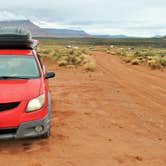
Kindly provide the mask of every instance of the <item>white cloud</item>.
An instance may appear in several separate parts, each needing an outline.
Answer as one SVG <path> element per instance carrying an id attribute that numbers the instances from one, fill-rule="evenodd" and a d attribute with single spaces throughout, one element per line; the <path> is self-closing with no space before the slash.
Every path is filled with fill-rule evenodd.
<path id="1" fill-rule="evenodd" d="M 19 15 L 9 11 L 3 10 L 4 11 L 0 11 L 0 19 L 1 21 L 8 20 L 15 20 L 24 19 L 28 19 L 23 15 Z"/>
<path id="2" fill-rule="evenodd" d="M 57 28 L 62 29 L 62 28 L 65 29 L 80 29 L 80 27 L 76 25 L 73 25 L 61 23 L 59 22 L 60 23 L 56 22 L 50 22 L 39 20 L 34 20 L 33 22 L 40 27 L 45 28 L 55 28 L 59 29 Z"/>
<path id="3" fill-rule="evenodd" d="M 102 0 L 59 0 L 46 0 L 48 1 L 30 0 L 26 1 L 18 0 L 13 1 L 9 0 L 4 0 L 6 1 L 1 2 L 0 11 L 0 20 L 8 20 L 29 19 L 43 27 L 60 28 L 85 29 L 87 32 L 95 34 L 124 34 L 138 36 L 152 36 L 157 34 L 164 35 L 166 34 L 166 23 L 165 19 L 166 11 L 166 0 Z"/>

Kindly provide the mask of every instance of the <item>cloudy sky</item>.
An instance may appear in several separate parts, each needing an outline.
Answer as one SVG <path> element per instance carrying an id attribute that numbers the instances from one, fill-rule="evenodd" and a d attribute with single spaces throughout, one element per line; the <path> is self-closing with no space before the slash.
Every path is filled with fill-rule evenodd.
<path id="1" fill-rule="evenodd" d="M 166 35 L 166 0 L 26 0 L 28 1 L 20 0 L 0 0 L 0 20 L 9 20 L 30 19 L 35 23 L 42 27 L 59 28 L 82 29 L 92 34 L 108 34 L 112 35 L 119 34 L 123 34 L 133 36 L 148 36 L 146 37 L 157 35 Z"/>

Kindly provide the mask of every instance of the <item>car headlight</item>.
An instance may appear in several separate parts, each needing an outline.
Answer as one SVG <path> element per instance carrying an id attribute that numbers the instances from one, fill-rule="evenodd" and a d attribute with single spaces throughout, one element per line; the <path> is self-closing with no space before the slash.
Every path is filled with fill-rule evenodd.
<path id="1" fill-rule="evenodd" d="M 41 109 L 43 106 L 45 102 L 45 94 L 43 94 L 35 98 L 30 100 L 27 106 L 27 107 L 26 111 L 29 112 Z"/>

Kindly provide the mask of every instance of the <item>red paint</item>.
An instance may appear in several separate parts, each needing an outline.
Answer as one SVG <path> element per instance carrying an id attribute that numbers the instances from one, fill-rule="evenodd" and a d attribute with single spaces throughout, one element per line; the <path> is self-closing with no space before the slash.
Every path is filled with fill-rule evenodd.
<path id="1" fill-rule="evenodd" d="M 5 49 L 1 49 L 0 51 L 0 55 L 4 55 L 4 54 L 8 55 L 6 54 L 11 55 L 33 55 L 33 50 L 25 50 L 27 49 L 23 50 L 18 50 L 8 49 L 10 50 Z"/>

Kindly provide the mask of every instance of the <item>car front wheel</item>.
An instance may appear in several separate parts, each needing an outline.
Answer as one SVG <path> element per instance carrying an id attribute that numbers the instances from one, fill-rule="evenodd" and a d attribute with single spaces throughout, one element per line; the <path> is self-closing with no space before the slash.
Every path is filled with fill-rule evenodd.
<path id="1" fill-rule="evenodd" d="M 48 138 L 49 138 L 50 134 L 50 128 L 47 132 L 42 135 L 41 134 L 41 138 L 45 139 Z"/>

